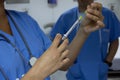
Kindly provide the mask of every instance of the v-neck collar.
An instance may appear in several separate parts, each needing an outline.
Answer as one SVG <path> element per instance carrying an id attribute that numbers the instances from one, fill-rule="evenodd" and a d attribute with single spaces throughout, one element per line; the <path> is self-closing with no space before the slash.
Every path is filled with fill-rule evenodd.
<path id="1" fill-rule="evenodd" d="M 10 27 L 11 30 L 13 35 L 11 36 L 15 37 L 15 33 L 16 35 L 15 31 L 16 33 L 15 26 L 10 18 L 8 14 L 7 15 L 7 16 Z"/>
<path id="2" fill-rule="evenodd" d="M 13 43 L 15 43 L 15 40 L 13 36 L 1 30 L 0 29 L 0 34 L 4 35 L 6 37 Z M 5 39 L 2 37 L 0 37 L 0 39 Z"/>
<path id="3" fill-rule="evenodd" d="M 7 16 L 10 27 L 13 35 L 11 36 L 10 34 L 11 38 L 12 36 L 14 40 L 16 45 L 20 45 L 19 42 L 18 36 L 20 38 L 19 32 L 17 30 L 13 21 L 11 20 L 13 19 L 14 21 L 14 16 L 11 15 L 13 14 L 9 11 L 7 11 Z M 12 19 L 11 18 L 10 16 L 12 16 Z M 19 27 L 18 24 L 17 27 Z M 17 23 L 16 22 L 16 24 L 17 24 Z"/>
<path id="4" fill-rule="evenodd" d="M 13 15 L 8 11 L 6 12 L 8 21 L 10 26 L 11 32 L 12 30 L 12 35 L 9 34 L 1 30 L 0 31 L 1 35 L 2 34 L 9 39 L 12 43 L 16 44 L 16 42 L 19 35 L 20 37 L 19 33 L 18 33 L 14 23 L 12 21 L 9 15 Z M 4 39 L 2 38 L 0 38 L 0 39 Z M 14 17 L 13 18 L 14 20 Z M 18 43 L 17 42 L 17 44 L 18 44 Z"/>
<path id="5" fill-rule="evenodd" d="M 5 32 L 1 30 L 0 29 L 0 33 L 4 35 L 6 37 L 11 41 L 14 42 L 15 40 L 14 41 L 15 34 L 15 30 L 13 28 L 15 27 L 8 14 L 7 15 L 8 12 L 9 11 L 6 12 L 7 16 L 8 22 L 10 26 L 11 32 L 12 30 L 12 35 Z"/>
<path id="6" fill-rule="evenodd" d="M 8 19 L 15 43 L 15 44 L 21 51 L 27 48 L 26 47 L 22 38 L 21 38 L 20 33 L 18 31 L 16 27 L 18 27 L 22 25 L 20 23 L 18 23 L 18 21 L 16 19 L 15 15 L 13 16 L 12 12 L 9 11 L 7 11 L 7 14 L 8 16 L 7 17 L 8 17 Z M 14 24 L 15 21 L 15 24 Z M 14 19 L 12 20 L 12 19 Z M 12 18 L 11 17 L 12 17 Z M 13 21 L 14 20 L 14 21 Z M 16 25 L 15 25 L 16 24 Z"/>

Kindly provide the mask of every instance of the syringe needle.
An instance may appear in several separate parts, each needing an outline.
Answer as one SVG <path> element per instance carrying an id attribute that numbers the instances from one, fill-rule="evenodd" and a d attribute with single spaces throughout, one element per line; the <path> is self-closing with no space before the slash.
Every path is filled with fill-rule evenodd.
<path id="1" fill-rule="evenodd" d="M 80 16 L 71 27 L 67 32 L 63 35 L 62 40 L 65 40 L 68 36 L 73 30 L 76 26 L 77 24 L 81 22 L 82 18 L 82 16 Z"/>

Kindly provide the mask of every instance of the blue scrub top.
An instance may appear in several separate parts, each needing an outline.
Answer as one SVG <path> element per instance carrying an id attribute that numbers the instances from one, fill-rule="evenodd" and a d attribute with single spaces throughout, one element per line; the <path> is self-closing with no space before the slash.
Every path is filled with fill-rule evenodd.
<path id="1" fill-rule="evenodd" d="M 104 63 L 105 58 L 107 54 L 108 43 L 113 41 L 117 39 L 120 35 L 120 23 L 114 13 L 109 10 L 105 8 L 103 8 L 102 11 L 103 16 L 105 17 L 104 19 L 105 27 L 101 29 L 91 33 L 86 41 L 83 46 L 80 52 L 80 53 L 77 58 L 73 65 L 72 65 L 68 71 L 67 75 L 67 79 L 70 80 L 105 80 L 107 79 L 107 75 L 108 65 Z M 78 7 L 76 7 L 72 9 L 67 11 L 68 12 L 63 13 L 58 20 L 52 30 L 50 34 L 51 38 L 53 39 L 57 33 L 61 33 L 63 35 L 67 32 L 77 19 L 79 14 Z M 71 42 L 76 34 L 78 27 L 76 27 L 71 33 L 68 37 L 69 41 Z"/>
<path id="2" fill-rule="evenodd" d="M 14 80 L 19 79 L 25 74 L 26 74 L 31 67 L 28 63 L 29 63 L 30 56 L 22 39 L 20 35 L 16 29 L 8 14 L 8 18 L 9 22 L 13 35 L 10 35 L 0 30 L 0 34 L 2 34 L 8 38 L 12 43 L 16 45 L 17 49 L 18 47 L 24 57 L 26 61 L 25 63 L 19 54 L 18 51 L 16 51 L 14 47 L 10 44 L 5 41 L 4 42 L 4 38 L 0 36 L 0 69 L 2 69 L 7 77 L 10 79 L 8 80 Z M 35 20 L 30 17 L 30 16 L 25 13 L 21 12 L 13 11 L 8 10 L 7 12 L 11 15 L 14 20 L 22 33 L 29 46 L 29 48 L 30 48 L 33 55 L 34 56 L 38 58 L 43 54 L 46 49 L 50 47 L 51 41 L 49 39 L 43 32 L 39 27 Z M 0 78 L 1 80 L 5 80 L 5 78 L 1 72 L 0 70 Z M 46 80 L 50 80 L 49 76 L 48 78 L 44 79 Z"/>

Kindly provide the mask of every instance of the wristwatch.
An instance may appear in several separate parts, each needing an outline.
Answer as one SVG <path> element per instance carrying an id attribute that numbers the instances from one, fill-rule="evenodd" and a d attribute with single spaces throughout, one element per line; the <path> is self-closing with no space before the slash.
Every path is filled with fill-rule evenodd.
<path id="1" fill-rule="evenodd" d="M 112 62 L 108 62 L 107 60 L 103 61 L 110 67 L 112 66 Z"/>

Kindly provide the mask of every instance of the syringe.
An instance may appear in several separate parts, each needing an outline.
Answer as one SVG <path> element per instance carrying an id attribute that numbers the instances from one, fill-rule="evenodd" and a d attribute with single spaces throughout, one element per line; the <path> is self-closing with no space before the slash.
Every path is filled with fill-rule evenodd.
<path id="1" fill-rule="evenodd" d="M 73 30 L 79 22 L 80 23 L 81 23 L 82 17 L 83 16 L 80 16 L 71 27 L 67 32 L 63 35 L 62 40 L 65 40 L 68 36 Z"/>

